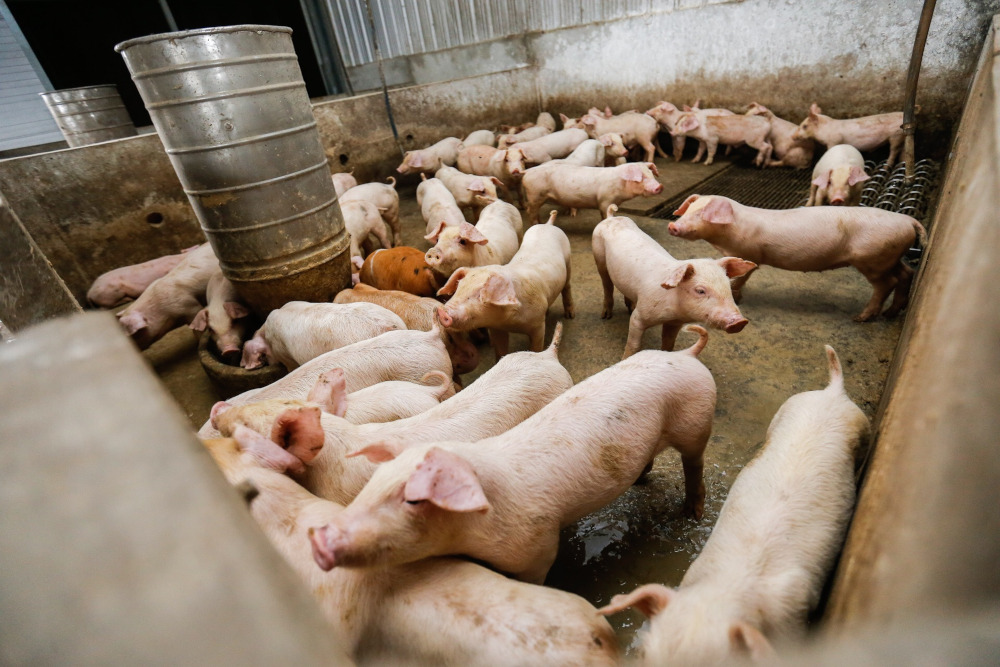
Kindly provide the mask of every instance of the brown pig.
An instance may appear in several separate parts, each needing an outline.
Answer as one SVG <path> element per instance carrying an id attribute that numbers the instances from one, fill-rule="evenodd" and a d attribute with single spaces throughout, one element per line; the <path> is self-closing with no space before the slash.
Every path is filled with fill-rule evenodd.
<path id="1" fill-rule="evenodd" d="M 604 307 L 601 318 L 611 318 L 614 286 L 620 290 L 631 313 L 628 338 L 623 357 L 627 358 L 640 349 L 642 336 L 646 329 L 662 323 L 662 350 L 673 350 L 677 334 L 685 323 L 701 322 L 730 333 L 740 332 L 748 322 L 733 301 L 730 279 L 745 275 L 756 269 L 756 264 L 737 258 L 676 260 L 658 243 L 646 234 L 629 217 L 606 217 L 593 231 L 593 251 L 596 265 L 604 287 Z"/>
<path id="2" fill-rule="evenodd" d="M 770 122 L 771 126 L 767 139 L 772 145 L 773 149 L 772 154 L 779 159 L 769 161 L 768 166 L 785 166 L 800 169 L 808 168 L 812 163 L 815 150 L 815 140 L 808 138 L 796 138 L 795 134 L 798 128 L 795 124 L 775 116 L 771 110 L 755 102 L 747 110 L 746 115 L 759 115 L 765 118 Z"/>
<path id="3" fill-rule="evenodd" d="M 398 173 L 405 175 L 416 173 L 434 173 L 442 166 L 454 166 L 458 153 L 462 146 L 461 140 L 456 137 L 448 137 L 424 149 L 405 152 L 403 161 L 397 169 Z"/>
<path id="4" fill-rule="evenodd" d="M 570 246 L 566 234 L 553 224 L 556 215 L 553 211 L 547 224 L 534 226 L 525 233 L 520 248 L 508 264 L 456 269 L 438 294 L 453 295 L 445 305 L 437 310 L 443 327 L 464 331 L 487 327 L 498 360 L 508 352 L 509 332 L 529 335 L 530 349 L 536 352 L 543 350 L 546 312 L 558 295 L 562 294 L 565 318 L 573 318 L 574 309 L 570 287 Z"/>
<path id="5" fill-rule="evenodd" d="M 360 282 L 383 290 L 399 290 L 420 296 L 435 296 L 440 285 L 439 278 L 425 260 L 423 251 L 409 246 L 403 246 L 385 250 L 376 250 L 365 259 L 359 273 Z"/>
<path id="6" fill-rule="evenodd" d="M 708 339 L 705 330 L 694 326 L 700 339 L 692 348 L 677 352 L 643 351 L 581 382 L 519 425 L 498 436 L 472 443 L 442 442 L 402 448 L 387 442 L 366 447 L 361 453 L 374 461 L 383 461 L 364 488 L 339 517 L 312 536 L 318 563 L 325 569 L 337 567 L 389 566 L 438 555 L 466 555 L 523 581 L 542 582 L 557 554 L 560 529 L 603 507 L 628 489 L 667 446 L 679 450 L 685 474 L 685 511 L 700 518 L 704 502 L 703 453 L 711 431 L 717 391 L 711 373 L 696 357 Z"/>
<path id="7" fill-rule="evenodd" d="M 548 199 L 567 207 L 577 209 L 595 208 L 605 214 L 611 204 L 619 204 L 634 197 L 659 194 L 664 187 L 656 179 L 658 172 L 653 162 L 625 164 L 609 168 L 580 166 L 571 164 L 543 165 L 531 169 L 525 174 L 522 185 L 527 201 L 526 215 L 528 220 L 537 224 L 540 220 L 539 215 L 541 207 Z"/>
<path id="8" fill-rule="evenodd" d="M 890 293 L 896 291 L 892 304 L 886 314 L 894 315 L 907 305 L 913 271 L 900 260 L 916 239 L 926 243 L 926 233 L 921 224 L 910 216 L 868 207 L 818 207 L 783 210 L 769 210 L 747 207 L 725 197 L 691 195 L 674 214 L 682 217 L 668 225 L 669 234 L 691 240 L 704 239 L 725 254 L 738 256 L 755 263 L 792 271 L 820 271 L 849 266 L 856 267 L 875 288 L 871 299 L 856 321 L 867 321 L 877 316 Z M 738 292 L 747 275 L 733 282 L 734 292 Z"/>
<path id="9" fill-rule="evenodd" d="M 887 113 L 851 119 L 836 119 L 823 115 L 820 107 L 814 103 L 810 107 L 809 114 L 792 136 L 796 139 L 812 139 L 828 147 L 840 144 L 849 144 L 861 151 L 871 151 L 888 141 L 890 149 L 887 165 L 892 168 L 904 142 L 904 135 L 901 127 L 903 119 L 902 112 Z"/>
<path id="10" fill-rule="evenodd" d="M 759 167 L 766 167 L 773 148 L 767 140 L 771 122 L 761 116 L 731 115 L 709 115 L 702 111 L 694 111 L 683 114 L 677 121 L 671 136 L 690 136 L 704 143 L 707 150 L 706 166 L 712 164 L 718 145 L 738 146 L 744 143 L 759 150 L 754 162 Z M 696 155 L 694 162 L 700 160 L 700 155 Z"/>

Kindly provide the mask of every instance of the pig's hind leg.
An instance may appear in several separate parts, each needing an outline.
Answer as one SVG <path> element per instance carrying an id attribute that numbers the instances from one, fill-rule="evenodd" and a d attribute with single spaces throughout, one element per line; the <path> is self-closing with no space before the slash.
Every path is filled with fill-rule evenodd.
<path id="1" fill-rule="evenodd" d="M 601 316 L 602 319 L 609 319 L 612 317 L 614 302 L 614 286 L 607 269 L 605 256 L 603 239 L 595 236 L 593 240 L 593 249 L 596 266 L 602 282 L 604 299 L 603 300 L 603 308 Z"/>
<path id="2" fill-rule="evenodd" d="M 899 314 L 908 304 L 910 290 L 914 273 L 912 269 L 900 261 L 897 266 L 895 273 L 897 281 L 894 291 L 892 302 L 889 308 L 884 314 L 888 317 L 893 317 Z"/>
<path id="3" fill-rule="evenodd" d="M 575 315 L 575 309 L 571 291 L 571 268 L 569 258 L 566 259 L 566 279 L 561 293 L 565 319 L 573 319 Z"/>
<path id="4" fill-rule="evenodd" d="M 865 274 L 865 278 L 873 285 L 873 293 L 871 298 L 862 313 L 855 317 L 853 321 L 862 322 L 870 321 L 879 315 L 886 300 L 892 291 L 900 281 L 897 277 L 896 269 L 890 269 L 889 271 L 876 275 Z"/>

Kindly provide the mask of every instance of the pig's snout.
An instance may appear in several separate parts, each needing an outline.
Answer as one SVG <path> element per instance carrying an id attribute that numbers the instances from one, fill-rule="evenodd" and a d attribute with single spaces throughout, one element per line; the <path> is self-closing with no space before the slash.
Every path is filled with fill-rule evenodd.
<path id="1" fill-rule="evenodd" d="M 649 188 L 649 191 L 653 194 L 659 194 L 661 193 L 663 189 L 663 185 L 657 182 L 656 186 Z"/>
<path id="2" fill-rule="evenodd" d="M 221 357 L 224 362 L 230 365 L 234 365 L 241 360 L 241 352 L 240 348 L 237 344 L 229 343 L 221 346 L 219 352 Z"/>
<path id="3" fill-rule="evenodd" d="M 680 228 L 674 223 L 670 223 L 668 226 L 668 232 L 673 236 L 680 236 Z"/>
<path id="4" fill-rule="evenodd" d="M 336 549 L 330 545 L 330 533 L 332 529 L 330 525 L 319 528 L 310 528 L 308 533 L 312 548 L 313 557 L 318 566 L 323 570 L 328 571 L 337 565 Z M 341 536 L 338 530 L 336 537 Z"/>
<path id="5" fill-rule="evenodd" d="M 437 310 L 438 318 L 442 325 L 447 328 L 454 324 L 453 318 L 444 308 L 440 307 Z"/>
<path id="6" fill-rule="evenodd" d="M 432 267 L 436 267 L 440 265 L 441 259 L 440 252 L 434 249 L 430 249 L 425 254 L 425 261 L 428 265 Z"/>
<path id="7" fill-rule="evenodd" d="M 845 200 L 841 197 L 835 197 L 830 199 L 830 205 L 843 205 Z"/>
<path id="8" fill-rule="evenodd" d="M 732 334 L 742 331 L 749 322 L 746 318 L 739 316 L 728 321 L 724 329 L 725 332 Z"/>

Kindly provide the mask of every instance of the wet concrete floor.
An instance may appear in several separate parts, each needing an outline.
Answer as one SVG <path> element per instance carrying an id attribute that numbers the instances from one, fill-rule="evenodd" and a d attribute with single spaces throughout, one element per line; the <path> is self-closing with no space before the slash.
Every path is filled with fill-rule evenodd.
<path id="1" fill-rule="evenodd" d="M 902 324 L 902 319 L 855 323 L 851 318 L 862 310 L 872 291 L 859 272 L 849 268 L 814 274 L 791 273 L 765 267 L 757 271 L 745 287 L 741 309 L 751 323 L 740 334 L 728 335 L 714 330 L 700 358 L 713 373 L 718 386 L 716 417 L 706 456 L 705 478 L 707 493 L 705 516 L 699 522 L 681 517 L 683 479 L 678 455 L 672 450 L 662 453 L 645 483 L 637 485 L 612 504 L 563 531 L 560 553 L 546 583 L 581 595 L 599 607 L 613 596 L 652 581 L 676 586 L 710 534 L 732 481 L 763 443 L 766 428 L 779 406 L 792 394 L 824 387 L 828 379 L 823 344 L 833 345 L 843 362 L 848 393 L 871 419 L 876 410 Z M 570 237 L 572 252 L 572 284 L 577 318 L 563 321 L 560 299 L 549 309 L 547 340 L 556 322 L 562 320 L 565 328 L 560 358 L 577 383 L 620 360 L 627 334 L 628 318 L 621 295 L 617 291 L 613 318 L 601 321 L 602 289 L 591 252 L 590 236 L 600 217 L 596 211 L 582 211 L 577 217 L 561 216 L 556 222 Z M 175 331 L 144 353 L 197 429 L 203 422 L 217 397 L 197 361 L 194 335 L 185 327 Z M 634 200 L 623 205 L 620 214 L 626 214 L 678 259 L 721 256 L 706 242 L 677 239 L 667 234 L 667 221 L 628 213 L 646 212 L 729 165 L 724 160 L 710 167 L 657 160 L 665 190 L 656 200 Z M 428 248 L 413 188 L 401 188 L 401 212 L 404 241 L 419 248 Z M 610 618 L 624 647 L 631 646 L 643 617 L 635 611 Z M 493 364 L 493 352 L 484 344 L 482 365 L 463 379 L 467 385 Z M 648 330 L 642 342 L 645 350 L 659 347 L 659 328 Z M 511 350 L 527 349 L 526 337 L 511 335 Z M 682 332 L 677 348 L 689 345 L 695 336 Z"/>

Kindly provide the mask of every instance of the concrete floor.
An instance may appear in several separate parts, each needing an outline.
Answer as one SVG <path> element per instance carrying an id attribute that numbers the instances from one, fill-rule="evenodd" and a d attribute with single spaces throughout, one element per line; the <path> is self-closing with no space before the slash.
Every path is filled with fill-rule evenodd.
<path id="1" fill-rule="evenodd" d="M 646 582 L 676 585 L 707 539 L 733 479 L 762 444 L 767 425 L 782 402 L 794 393 L 821 388 L 828 382 L 823 344 L 833 345 L 843 362 L 848 393 L 870 418 L 874 416 L 902 324 L 901 319 L 858 324 L 850 319 L 862 310 L 871 293 L 868 283 L 852 268 L 817 274 L 796 274 L 765 267 L 757 271 L 745 289 L 741 309 L 751 324 L 734 336 L 715 331 L 700 358 L 714 374 L 718 387 L 716 421 L 707 452 L 706 473 L 707 502 L 704 519 L 696 521 L 679 517 L 683 488 L 679 458 L 673 450 L 661 454 L 647 482 L 636 486 L 611 505 L 564 530 L 560 555 L 548 578 L 548 584 L 580 594 L 597 606 Z M 601 321 L 602 291 L 590 247 L 590 235 L 599 218 L 597 211 L 583 211 L 575 218 L 561 216 L 556 223 L 569 234 L 572 250 L 572 281 L 577 317 L 566 322 L 560 357 L 576 383 L 619 361 L 627 335 L 628 317 L 621 296 L 617 293 L 613 319 Z M 216 395 L 196 360 L 194 337 L 186 327 L 172 333 L 144 353 L 197 428 L 206 418 Z M 621 210 L 678 259 L 719 256 L 706 242 L 689 242 L 668 236 L 666 222 L 641 215 L 729 165 L 724 160 L 710 167 L 658 160 L 664 192 L 654 200 L 632 200 Z M 425 249 L 424 226 L 411 188 L 401 188 L 401 212 L 404 242 Z M 624 646 L 630 646 L 643 618 L 635 611 L 610 618 Z M 494 355 L 484 344 L 481 368 L 463 378 L 466 384 L 490 367 Z M 548 313 L 548 336 L 561 315 L 562 307 L 558 299 Z M 647 331 L 643 348 L 654 349 L 659 346 L 659 329 Z M 526 349 L 526 337 L 511 336 L 512 350 Z M 682 333 L 677 347 L 687 346 L 694 338 Z"/>

